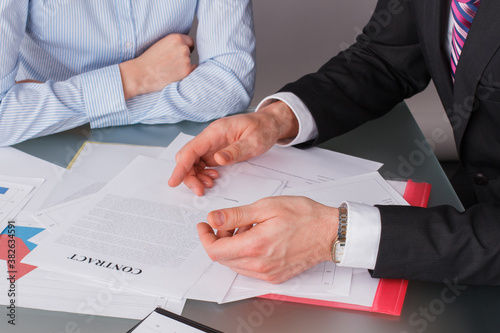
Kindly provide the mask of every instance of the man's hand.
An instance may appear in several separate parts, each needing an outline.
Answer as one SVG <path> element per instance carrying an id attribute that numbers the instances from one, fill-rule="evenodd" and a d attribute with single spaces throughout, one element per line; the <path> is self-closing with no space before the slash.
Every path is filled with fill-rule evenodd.
<path id="1" fill-rule="evenodd" d="M 338 230 L 338 209 L 325 206 L 304 197 L 290 197 L 283 196 L 263 199 L 251 205 L 215 211 L 208 215 L 208 224 L 202 222 L 197 227 L 201 242 L 211 259 L 229 267 L 237 273 L 275 283 L 280 283 L 289 279 L 322 261 L 332 261 L 331 251 Z M 218 230 L 217 235 L 213 232 L 212 227 Z M 232 231 L 238 228 L 239 228 L 233 236 Z"/>
<path id="2" fill-rule="evenodd" d="M 280 101 L 271 104 L 255 113 L 233 116 L 217 120 L 212 123 L 201 133 L 182 148 L 176 155 L 176 165 L 168 184 L 173 187 L 177 186 L 182 182 L 198 195 L 203 195 L 205 188 L 213 187 L 213 180 L 217 178 L 218 174 L 216 170 L 206 168 L 233 164 L 259 155 L 270 149 L 278 140 L 296 136 L 298 129 L 298 122 L 292 110 L 284 103 Z"/>
<path id="3" fill-rule="evenodd" d="M 188 76 L 196 67 L 196 65 L 191 64 L 190 55 L 194 47 L 194 42 L 192 38 L 186 35 L 178 34 L 171 34 L 158 41 L 139 57 L 123 63 L 119 65 L 121 73 L 125 99 L 127 100 L 138 95 L 160 91 L 165 88 L 168 84 L 181 80 Z"/>

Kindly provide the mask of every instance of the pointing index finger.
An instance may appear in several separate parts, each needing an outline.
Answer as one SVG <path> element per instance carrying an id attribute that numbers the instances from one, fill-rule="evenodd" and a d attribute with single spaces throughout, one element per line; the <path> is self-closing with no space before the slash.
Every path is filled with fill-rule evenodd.
<path id="1" fill-rule="evenodd" d="M 169 186 L 175 187 L 181 184 L 188 174 L 193 168 L 195 164 L 199 162 L 200 158 L 210 150 L 210 145 L 207 140 L 200 139 L 199 137 L 195 137 L 194 139 L 189 142 L 177 153 L 176 158 L 176 165 L 168 182 Z"/>

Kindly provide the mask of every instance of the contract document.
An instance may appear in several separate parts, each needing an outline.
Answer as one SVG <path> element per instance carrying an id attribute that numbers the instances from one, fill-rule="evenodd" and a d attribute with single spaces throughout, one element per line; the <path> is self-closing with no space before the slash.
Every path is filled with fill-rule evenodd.
<path id="1" fill-rule="evenodd" d="M 217 263 L 212 263 L 204 274 L 188 292 L 185 296 L 186 298 L 206 301 L 221 302 L 228 291 L 237 274 L 227 267 Z M 89 202 L 90 198 L 82 198 L 67 203 L 61 204 L 39 212 L 33 217 L 48 229 L 52 229 L 71 219 L 82 205 L 85 206 L 85 201 Z M 56 278 L 53 274 L 53 279 L 64 282 L 75 282 L 75 276 L 58 274 Z M 40 243 L 46 237 L 51 234 L 49 231 L 43 231 L 31 239 L 36 243 Z M 88 282 L 91 280 L 82 278 L 86 285 L 95 281 Z M 97 286 L 101 285 L 98 282 Z M 112 303 L 109 307 L 112 308 Z"/>
<path id="2" fill-rule="evenodd" d="M 212 263 L 200 244 L 196 230 L 196 223 L 206 221 L 207 212 L 215 207 L 226 207 L 235 203 L 230 192 L 238 192 L 238 204 L 254 201 L 270 194 L 261 191 L 266 188 L 271 193 L 275 193 L 276 188 L 282 185 L 282 181 L 268 180 L 256 181 L 253 176 L 229 178 L 228 182 L 236 181 L 236 186 L 230 185 L 218 192 L 213 188 L 214 195 L 201 202 L 188 188 L 168 188 L 167 181 L 174 167 L 173 162 L 144 157 L 139 157 L 99 192 L 75 219 L 64 223 L 39 246 L 25 258 L 24 262 L 48 269 L 84 276 L 105 282 L 114 281 L 120 276 L 129 278 L 128 288 L 167 297 L 182 298 Z M 240 191 L 243 187 L 248 191 Z"/>
<path id="3" fill-rule="evenodd" d="M 179 300 L 129 291 L 122 285 L 128 282 L 123 280 L 121 285 L 104 284 L 85 278 L 78 279 L 75 275 L 65 275 L 27 265 L 19 264 L 16 268 L 16 288 L 21 291 L 16 296 L 16 305 L 20 307 L 85 314 L 89 316 L 90 321 L 94 315 L 137 319 L 141 319 L 158 306 L 178 314 L 182 313 L 185 300 Z M 16 242 L 19 247 L 16 254 L 19 260 L 26 256 L 26 252 L 36 248 L 38 243 L 35 239 L 44 231 L 43 227 L 28 214 L 21 212 L 15 218 Z M 7 252 L 0 252 L 0 276 L 7 276 L 9 270 L 6 261 Z M 6 228 L 0 236 L 0 249 L 8 244 L 8 231 Z M 0 293 L 0 305 L 10 305 L 10 299 L 7 293 Z M 6 279 L 0 279 L 0 289 L 7 291 L 10 287 L 10 281 Z"/>

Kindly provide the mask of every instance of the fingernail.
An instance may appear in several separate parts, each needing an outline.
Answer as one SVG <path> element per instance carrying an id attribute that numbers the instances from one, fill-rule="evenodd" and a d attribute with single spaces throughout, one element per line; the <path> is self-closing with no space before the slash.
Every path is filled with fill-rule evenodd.
<path id="1" fill-rule="evenodd" d="M 219 152 L 220 154 L 226 162 L 230 162 L 231 158 L 231 155 L 226 151 L 223 151 Z"/>
<path id="2" fill-rule="evenodd" d="M 213 171 L 207 171 L 207 175 L 212 178 L 216 177 L 217 176 L 217 172 Z"/>
<path id="3" fill-rule="evenodd" d="M 217 226 L 221 226 L 223 225 L 225 221 L 225 217 L 223 213 L 219 211 L 217 211 L 213 213 L 214 224 Z"/>
<path id="4" fill-rule="evenodd" d="M 207 181 L 202 181 L 202 182 L 205 186 L 206 187 L 210 187 L 211 184 Z"/>

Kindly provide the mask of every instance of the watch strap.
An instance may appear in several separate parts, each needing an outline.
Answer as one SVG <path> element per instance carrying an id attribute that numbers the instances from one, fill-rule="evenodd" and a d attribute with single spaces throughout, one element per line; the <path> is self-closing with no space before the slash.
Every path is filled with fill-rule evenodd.
<path id="1" fill-rule="evenodd" d="M 347 228 L 348 215 L 347 208 L 346 204 L 343 203 L 339 208 L 339 220 L 337 233 L 337 237 L 333 245 L 332 252 L 332 258 L 335 263 L 340 263 L 342 259 L 343 254 L 346 240 Z"/>

